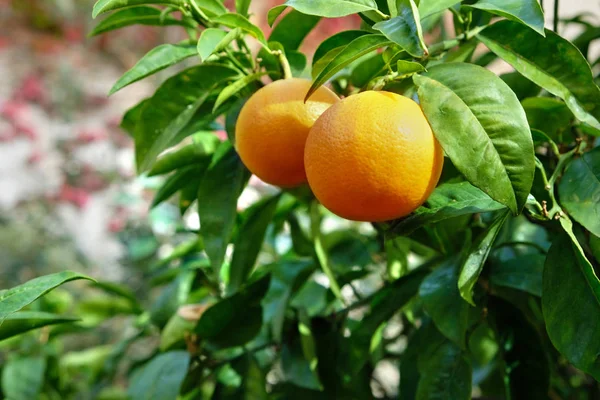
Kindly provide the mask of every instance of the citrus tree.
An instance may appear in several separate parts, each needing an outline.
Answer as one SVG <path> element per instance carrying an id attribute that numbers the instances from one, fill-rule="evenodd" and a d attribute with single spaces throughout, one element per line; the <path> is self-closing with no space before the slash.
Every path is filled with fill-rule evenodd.
<path id="1" fill-rule="evenodd" d="M 111 295 L 114 303 L 103 318 L 118 314 L 131 315 L 126 338 L 64 360 L 59 350 L 42 352 L 43 357 L 14 356 L 2 367 L 4 397 L 16 400 L 33 387 L 17 377 L 35 374 L 45 398 L 64 398 L 85 390 L 96 398 L 167 399 L 358 399 L 381 398 L 422 399 L 597 399 L 600 392 L 600 287 L 597 271 L 600 259 L 600 92 L 586 55 L 590 44 L 599 31 L 582 16 L 566 22 L 584 25 L 587 31 L 572 43 L 545 27 L 543 11 L 537 0 L 290 0 L 269 10 L 268 23 L 274 27 L 268 36 L 249 20 L 250 0 L 238 0 L 228 8 L 219 0 L 99 0 L 93 10 L 94 16 L 110 12 L 93 30 L 94 35 L 135 24 L 181 26 L 189 39 L 154 48 L 114 84 L 111 94 L 157 72 L 184 61 L 191 66 L 173 73 L 152 95 L 125 113 L 121 127 L 133 137 L 138 173 L 166 177 L 151 206 L 156 206 L 176 195 L 181 213 L 199 219 L 199 230 L 182 227 L 173 238 L 174 250 L 164 257 L 139 263 L 145 278 L 138 290 L 99 281 L 93 285 Z M 11 338 L 11 345 L 26 331 L 56 323 L 44 344 L 90 328 L 39 306 L 32 311 L 31 303 L 63 282 L 86 277 L 68 272 L 38 278 L 0 293 L 0 340 Z M 362 29 L 339 32 L 323 41 L 311 58 L 298 49 L 320 20 L 359 14 Z M 248 208 L 238 210 L 238 197 L 247 190 L 252 173 L 273 185 Z M 486 67 L 501 58 L 514 71 L 499 76 Z M 147 352 L 131 361 L 131 348 L 141 344 Z M 82 382 L 73 383 L 68 375 L 88 370 Z M 219 139 L 214 131 L 226 131 L 227 139 Z"/>

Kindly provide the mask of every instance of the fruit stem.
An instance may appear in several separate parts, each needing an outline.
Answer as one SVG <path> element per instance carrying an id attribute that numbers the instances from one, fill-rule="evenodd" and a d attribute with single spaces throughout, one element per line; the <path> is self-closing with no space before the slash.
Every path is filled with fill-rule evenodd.
<path id="1" fill-rule="evenodd" d="M 310 212 L 311 220 L 311 229 L 315 252 L 319 265 L 328 278 L 329 279 L 330 287 L 336 298 L 340 300 L 343 305 L 347 306 L 345 299 L 342 295 L 340 286 L 331 268 L 324 248 L 322 243 L 321 224 L 321 218 L 318 201 L 312 201 Z"/>
<path id="2" fill-rule="evenodd" d="M 285 55 L 284 51 L 280 50 L 272 50 L 271 53 L 272 54 L 278 57 L 280 63 L 283 71 L 283 75 L 284 79 L 289 79 L 293 77 L 288 59 Z"/>

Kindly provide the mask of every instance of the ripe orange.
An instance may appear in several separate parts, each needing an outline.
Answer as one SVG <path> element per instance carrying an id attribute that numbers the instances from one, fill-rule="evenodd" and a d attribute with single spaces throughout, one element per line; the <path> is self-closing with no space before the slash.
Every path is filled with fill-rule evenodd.
<path id="1" fill-rule="evenodd" d="M 304 166 L 304 150 L 305 142 L 311 127 L 320 115 L 335 102 L 339 101 L 337 95 L 324 86 L 318 89 L 305 104 L 304 98 L 311 85 L 309 80 L 295 78 L 276 81 L 260 89 L 246 102 L 239 115 L 236 127 L 236 148 L 242 160 L 250 171 L 267 183 L 283 187 L 295 187 L 307 181 Z"/>
<path id="2" fill-rule="evenodd" d="M 305 149 L 305 166 L 309 184 L 319 201 L 332 212 L 344 218 L 360 221 L 384 221 L 407 215 L 424 203 L 437 184 L 443 167 L 443 152 L 419 106 L 410 99 L 393 93 L 381 91 L 367 91 L 346 98 L 330 107 L 316 122 L 310 132 Z"/>

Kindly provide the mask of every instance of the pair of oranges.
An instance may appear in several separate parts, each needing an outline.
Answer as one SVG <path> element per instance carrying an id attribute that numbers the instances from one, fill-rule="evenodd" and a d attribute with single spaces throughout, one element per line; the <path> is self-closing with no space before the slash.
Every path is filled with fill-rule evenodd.
<path id="1" fill-rule="evenodd" d="M 311 85 L 309 80 L 293 78 L 273 82 L 260 89 L 246 103 L 240 113 L 236 128 L 236 148 L 242 160 L 249 170 L 267 183 L 288 188 L 308 183 L 318 200 L 333 213 L 350 220 L 377 222 L 398 218 L 409 214 L 426 201 L 438 182 L 443 164 L 443 152 L 419 106 L 412 100 L 397 94 L 383 91 L 367 91 L 341 99 L 325 86 L 320 88 L 304 103 L 304 97 Z"/>

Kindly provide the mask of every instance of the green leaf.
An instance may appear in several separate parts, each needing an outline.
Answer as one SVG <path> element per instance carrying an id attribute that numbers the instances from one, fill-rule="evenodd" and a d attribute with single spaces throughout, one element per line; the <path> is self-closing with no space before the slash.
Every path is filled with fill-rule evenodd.
<path id="1" fill-rule="evenodd" d="M 315 79 L 305 98 L 305 101 L 321 86 L 333 75 L 360 57 L 377 49 L 388 45 L 392 43 L 383 35 L 372 34 L 359 37 L 351 42 L 339 52 L 335 58 L 328 64 L 324 68 Z"/>
<path id="2" fill-rule="evenodd" d="M 555 140 L 562 142 L 561 135 L 570 125 L 574 116 L 565 103 L 557 99 L 546 97 L 531 97 L 523 100 L 522 104 L 527 116 L 529 124 L 532 129 L 537 129 L 545 133 Z"/>
<path id="3" fill-rule="evenodd" d="M 189 0 L 196 2 L 199 8 L 206 13 L 208 17 L 213 17 L 223 15 L 229 11 L 224 5 L 222 0 Z"/>
<path id="4" fill-rule="evenodd" d="M 136 105 L 126 111 L 121 122 L 120 127 L 125 131 L 133 138 L 135 134 L 135 128 L 139 121 L 143 109 L 149 100 L 149 98 L 141 101 Z"/>
<path id="5" fill-rule="evenodd" d="M 228 14 L 224 14 L 212 19 L 212 22 L 233 28 L 239 28 L 256 38 L 263 47 L 268 50 L 269 47 L 262 30 L 255 25 L 250 22 L 247 18 L 239 14 L 229 13 Z"/>
<path id="6" fill-rule="evenodd" d="M 420 377 L 417 389 L 416 400 L 446 399 L 459 400 L 471 400 L 471 389 L 472 369 L 470 361 L 460 347 L 448 340 L 444 340 L 438 332 L 433 332 L 426 336 L 418 358 L 417 366 Z M 428 329 L 436 330 L 432 327 Z"/>
<path id="7" fill-rule="evenodd" d="M 251 1 L 252 0 L 237 0 L 235 1 L 236 9 L 237 13 L 243 15 L 243 16 L 247 16 Z"/>
<path id="8" fill-rule="evenodd" d="M 364 87 L 372 80 L 386 71 L 386 65 L 381 54 L 376 54 L 357 65 L 352 71 L 350 81 L 353 86 L 360 88 Z"/>
<path id="9" fill-rule="evenodd" d="M 151 321 L 155 324 L 162 328 L 165 326 L 171 317 L 176 312 L 178 308 L 186 302 L 194 282 L 195 274 L 194 270 L 183 270 L 177 275 L 176 279 L 163 288 L 161 293 L 152 305 L 149 311 Z"/>
<path id="10" fill-rule="evenodd" d="M 159 349 L 162 351 L 166 351 L 177 348 L 182 348 L 185 344 L 185 338 L 192 334 L 197 321 L 184 318 L 177 313 L 170 318 L 164 327 L 161 332 Z M 197 305 L 197 307 L 206 307 L 202 305 Z"/>
<path id="11" fill-rule="evenodd" d="M 458 280 L 460 269 L 460 261 L 456 256 L 435 269 L 430 275 L 425 278 L 420 287 L 419 294 L 426 312 L 432 318 L 433 322 L 443 335 L 464 349 L 466 344 L 465 339 L 468 323 L 470 305 L 462 298 L 458 288 Z"/>
<path id="12" fill-rule="evenodd" d="M 355 328 L 351 330 L 348 358 L 345 362 L 350 367 L 352 374 L 357 374 L 362 368 L 368 360 L 369 351 L 372 338 L 379 327 L 388 320 L 416 295 L 428 271 L 415 271 L 395 281 L 391 284 L 384 287 L 375 293 L 370 303 L 371 307 L 370 311 L 362 319 Z"/>
<path id="13" fill-rule="evenodd" d="M 465 6 L 490 12 L 525 25 L 539 33 L 540 35 L 545 36 L 544 27 L 544 15 L 541 7 L 537 0 L 479 0 L 474 4 Z"/>
<path id="14" fill-rule="evenodd" d="M 268 226 L 272 220 L 281 196 L 279 194 L 270 198 L 264 200 L 254 205 L 248 210 L 246 218 L 240 227 L 238 233 L 234 246 L 234 251 L 229 269 L 229 278 L 227 290 L 228 293 L 234 293 L 243 285 L 250 275 L 253 269 L 262 246 L 266 232 Z"/>
<path id="15" fill-rule="evenodd" d="M 117 282 L 100 281 L 92 284 L 92 287 L 99 289 L 109 294 L 123 298 L 130 302 L 134 306 L 141 310 L 141 308 L 133 291 L 128 287 L 123 284 L 115 283 Z"/>
<path id="16" fill-rule="evenodd" d="M 403 60 L 397 60 L 397 70 L 398 76 L 407 76 L 412 74 L 427 71 L 421 64 L 414 62 Z"/>
<path id="17" fill-rule="evenodd" d="M 487 229 L 472 246 L 466 258 L 463 262 L 458 281 L 458 286 L 461 296 L 469 303 L 474 306 L 473 293 L 473 288 L 479 277 L 497 236 L 509 214 L 508 212 L 502 212 L 490 225 Z"/>
<path id="18" fill-rule="evenodd" d="M 253 339 L 261 330 L 263 314 L 261 305 L 261 301 L 269 288 L 270 275 L 267 275 L 240 290 L 233 295 L 225 298 L 213 305 L 203 313 L 195 329 L 199 339 L 209 341 L 212 345 L 222 348 L 241 346 Z"/>
<path id="19" fill-rule="evenodd" d="M 287 336 L 281 352 L 281 360 L 283 372 L 285 376 L 285 380 L 300 387 L 316 390 L 322 390 L 322 386 L 320 382 L 317 369 L 318 367 L 318 361 L 316 353 L 316 347 L 311 328 L 311 321 L 305 311 L 300 310 L 300 320 L 298 323 L 298 331 L 294 331 Z"/>
<path id="20" fill-rule="evenodd" d="M 157 156 L 173 142 L 192 119 L 211 93 L 210 92 L 220 84 L 238 75 L 238 71 L 222 65 L 215 65 L 205 64 L 187 69 L 164 82 L 142 109 L 135 131 L 136 161 L 140 172 L 150 169 Z"/>
<path id="21" fill-rule="evenodd" d="M 600 124 L 597 119 L 600 118 L 600 90 L 593 80 L 593 76 L 589 65 L 578 49 L 568 41 L 551 31 L 546 30 L 546 39 L 540 36 L 530 29 L 518 23 L 510 21 L 500 21 L 481 32 L 478 37 L 487 47 L 512 66 L 524 76 L 549 92 L 563 99 L 567 105 L 578 119 L 600 129 Z"/>
<path id="22" fill-rule="evenodd" d="M 267 21 L 269 26 L 272 27 L 274 23 L 281 14 L 286 10 L 287 6 L 288 5 L 280 5 L 272 8 L 268 11 L 267 17 Z"/>
<path id="23" fill-rule="evenodd" d="M 154 208 L 161 203 L 167 200 L 191 181 L 200 179 L 201 178 L 205 168 L 208 167 L 208 162 L 204 162 L 204 167 L 197 165 L 187 166 L 177 171 L 166 179 L 162 186 L 158 189 L 152 202 L 150 208 Z"/>
<path id="24" fill-rule="evenodd" d="M 122 8 L 143 5 L 151 4 L 171 6 L 182 8 L 184 7 L 185 1 L 183 0 L 99 0 L 94 4 L 92 15 L 94 19 L 100 14 L 110 11 Z"/>
<path id="25" fill-rule="evenodd" d="M 162 16 L 161 10 L 151 7 L 133 7 L 135 8 L 126 9 L 119 11 L 111 15 L 99 23 L 88 35 L 91 37 L 110 31 L 137 24 L 152 26 L 162 26 L 177 25 L 191 27 L 193 26 L 183 20 L 179 20 L 169 16 Z"/>
<path id="26" fill-rule="evenodd" d="M 258 72 L 250 75 L 246 75 L 230 84 L 230 85 L 226 87 L 220 92 L 218 97 L 213 108 L 213 111 L 217 109 L 217 108 L 239 92 L 244 88 L 255 81 L 258 81 L 269 72 L 262 72 Z"/>
<path id="27" fill-rule="evenodd" d="M 28 331 L 46 326 L 58 324 L 69 323 L 80 320 L 77 318 L 63 316 L 44 312 L 30 311 L 21 311 L 9 315 L 0 326 L 0 341 L 23 333 Z"/>
<path id="28" fill-rule="evenodd" d="M 198 41 L 197 46 L 197 51 L 199 55 L 201 60 L 204 61 L 217 51 L 217 47 L 225 48 L 235 37 L 230 37 L 228 41 L 224 45 L 220 46 L 224 42 L 224 39 L 230 34 L 222 29 L 214 28 L 208 28 L 203 30 Z"/>
<path id="29" fill-rule="evenodd" d="M 574 219 L 596 236 L 600 236 L 600 147 L 595 148 L 569 163 L 561 180 L 558 187 L 560 203 Z"/>
<path id="30" fill-rule="evenodd" d="M 474 185 L 480 188 L 495 200 L 509 207 L 514 214 L 518 214 L 525 204 L 533 183 L 535 168 L 533 143 L 525 113 L 517 98 L 510 88 L 492 72 L 476 65 L 460 63 L 451 63 L 432 66 L 426 74 L 412 76 L 418 88 L 418 94 L 421 106 L 437 138 L 457 169 Z"/>
<path id="31" fill-rule="evenodd" d="M 600 282 L 594 271 L 592 266 L 586 258 L 578 243 L 564 234 L 557 237 L 550 248 L 544 268 L 543 280 L 542 309 L 548 334 L 554 346 L 576 367 L 592 375 L 596 380 L 600 380 L 600 337 L 598 333 L 600 329 Z M 567 230 L 569 222 L 565 222 Z"/>
<path id="32" fill-rule="evenodd" d="M 173 400 L 177 399 L 181 385 L 187 373 L 190 362 L 190 354 L 186 351 L 171 351 L 169 352 L 160 354 L 138 369 L 132 374 L 131 379 L 127 393 L 132 399 L 147 400 L 155 399 L 168 400 Z"/>
<path id="33" fill-rule="evenodd" d="M 420 207 L 407 217 L 396 222 L 390 227 L 390 232 L 399 235 L 407 235 L 413 232 L 420 227 L 433 224 L 447 219 L 464 215 L 493 211 L 503 209 L 503 205 L 493 200 L 483 192 L 467 182 L 461 182 L 457 183 L 445 183 L 436 188 L 424 205 Z"/>
<path id="34" fill-rule="evenodd" d="M 518 256 L 501 262 L 497 261 L 491 261 L 490 282 L 493 285 L 507 287 L 527 292 L 538 297 L 542 296 L 542 275 L 544 267 L 545 255 L 541 254 L 529 254 Z"/>
<path id="35" fill-rule="evenodd" d="M 420 22 L 419 12 L 414 0 L 396 0 L 398 12 L 398 16 L 384 21 L 379 22 L 373 25 L 373 29 L 381 31 L 386 37 L 394 42 L 407 52 L 414 57 L 422 57 L 427 49 L 423 37 L 423 33 Z"/>
<path id="36" fill-rule="evenodd" d="M 297 50 L 300 46 L 305 38 L 313 29 L 317 25 L 321 18 L 317 16 L 303 14 L 293 9 L 291 12 L 285 15 L 272 31 L 269 37 L 269 42 L 279 42 L 286 51 L 293 50 Z"/>
<path id="37" fill-rule="evenodd" d="M 529 80 L 522 75 L 518 72 L 512 72 L 500 75 L 500 77 L 513 91 L 517 96 L 518 100 L 522 100 L 529 97 L 534 97 L 539 95 L 542 89 L 537 85 L 533 82 Z"/>
<path id="38" fill-rule="evenodd" d="M 322 42 L 316 50 L 313 57 L 313 67 L 318 60 L 319 60 L 332 50 L 341 47 L 343 48 L 356 39 L 362 36 L 371 34 L 370 32 L 361 30 L 349 30 L 340 32 L 328 38 Z"/>
<path id="39" fill-rule="evenodd" d="M 224 142 L 217 150 L 210 165 L 203 178 L 198 191 L 198 202 L 201 225 L 201 233 L 204 240 L 205 250 L 217 275 L 223 262 L 226 248 L 230 241 L 236 216 L 237 200 L 243 189 L 249 177 L 249 173 L 232 146 L 229 142 Z"/>
<path id="40" fill-rule="evenodd" d="M 461 0 L 421 0 L 418 9 L 422 20 L 439 13 L 451 7 L 452 6 L 461 2 Z"/>
<path id="41" fill-rule="evenodd" d="M 300 260 L 282 260 L 271 266 L 272 276 L 269 288 L 262 302 L 264 310 L 264 320 L 269 324 L 273 340 L 279 343 L 282 339 L 282 332 L 284 324 L 286 312 L 292 296 L 306 281 L 309 275 L 314 271 L 315 267 L 314 263 L 310 261 Z"/>
<path id="42" fill-rule="evenodd" d="M 48 292 L 61 285 L 67 282 L 80 279 L 93 280 L 93 279 L 81 274 L 71 271 L 65 271 L 39 277 L 31 280 L 21 285 L 8 289 L 0 291 L 0 326 L 5 319 L 9 315 L 20 310 Z"/>
<path id="43" fill-rule="evenodd" d="M 201 164 L 210 159 L 220 141 L 218 137 L 211 132 L 203 135 L 201 141 L 185 146 L 175 151 L 166 154 L 157 160 L 152 169 L 148 172 L 148 176 L 154 176 L 168 173 L 180 168 L 186 167 L 192 164 Z"/>
<path id="44" fill-rule="evenodd" d="M 36 399 L 40 396 L 44 382 L 44 376 L 47 364 L 45 357 L 29 357 L 25 358 L 12 358 L 3 365 L 2 374 L 2 392 L 6 399 L 15 400 L 27 400 Z"/>
<path id="45" fill-rule="evenodd" d="M 286 6 L 291 7 L 304 14 L 313 15 L 329 18 L 335 18 L 372 10 L 377 10 L 377 3 L 373 0 L 338 0 L 334 1 L 328 0 L 287 0 L 283 5 L 275 7 L 269 11 L 269 22 L 271 25 L 278 15 L 282 13 Z"/>

